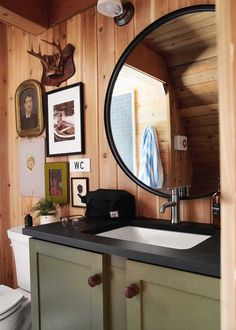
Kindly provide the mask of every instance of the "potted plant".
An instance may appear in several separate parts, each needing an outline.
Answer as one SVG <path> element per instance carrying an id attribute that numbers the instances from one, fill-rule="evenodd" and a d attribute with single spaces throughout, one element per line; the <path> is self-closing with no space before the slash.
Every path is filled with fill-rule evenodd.
<path id="1" fill-rule="evenodd" d="M 31 210 L 33 212 L 38 212 L 36 215 L 35 219 L 39 217 L 40 217 L 40 224 L 44 224 L 54 222 L 58 221 L 57 220 L 56 214 L 57 212 L 57 207 L 55 203 L 50 199 L 44 198 L 42 198 L 35 204 Z"/>

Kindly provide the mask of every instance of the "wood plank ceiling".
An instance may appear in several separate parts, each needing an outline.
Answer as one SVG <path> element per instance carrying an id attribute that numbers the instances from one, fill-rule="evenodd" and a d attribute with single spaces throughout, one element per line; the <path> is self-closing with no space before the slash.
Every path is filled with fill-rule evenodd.
<path id="1" fill-rule="evenodd" d="M 46 30 L 46 29 L 66 20 L 71 17 L 95 5 L 97 1 L 95 0 L 66 0 L 68 1 L 60 0 L 0 0 L 0 21 L 4 23 L 10 24 L 33 34 L 37 35 L 41 33 Z"/>
<path id="2" fill-rule="evenodd" d="M 215 187 L 216 178 L 215 177 L 217 172 L 219 177 L 219 138 L 218 105 L 218 88 L 217 65 L 216 24 L 215 12 L 205 12 L 182 16 L 163 25 L 147 37 L 144 42 L 145 46 L 153 50 L 163 57 L 166 64 L 179 110 L 180 117 L 184 125 L 186 134 L 188 137 L 188 146 L 190 150 L 194 172 L 193 178 L 196 180 L 204 175 L 205 179 L 204 184 L 208 185 L 210 180 Z M 204 152 L 205 157 L 198 157 Z"/>

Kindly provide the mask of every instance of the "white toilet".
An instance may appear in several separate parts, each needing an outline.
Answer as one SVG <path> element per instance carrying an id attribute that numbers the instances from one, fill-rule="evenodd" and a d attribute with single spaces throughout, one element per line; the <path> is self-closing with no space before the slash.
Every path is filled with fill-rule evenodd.
<path id="1" fill-rule="evenodd" d="M 29 236 L 22 234 L 22 230 L 23 226 L 18 226 L 13 228 L 12 228 L 7 231 L 8 236 L 11 241 L 11 247 L 12 245 L 15 260 L 18 289 L 13 289 L 4 285 L 0 285 L 0 330 L 31 330 L 31 310 L 30 277 L 29 254 Z"/>

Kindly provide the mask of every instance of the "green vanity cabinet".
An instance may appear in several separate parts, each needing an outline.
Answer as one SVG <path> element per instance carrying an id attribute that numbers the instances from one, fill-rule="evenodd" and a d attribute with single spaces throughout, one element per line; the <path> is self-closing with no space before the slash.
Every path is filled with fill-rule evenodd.
<path id="1" fill-rule="evenodd" d="M 94 253 L 34 239 L 30 239 L 31 286 L 32 296 L 32 310 L 33 330 L 100 330 L 107 329 L 104 314 L 105 306 L 104 293 L 106 290 L 105 258 L 102 254 Z M 99 285 L 92 287 L 88 285 L 88 278 L 96 274 L 101 277 L 102 281 Z"/>
<path id="2" fill-rule="evenodd" d="M 139 291 L 136 295 L 129 299 L 127 297 L 127 330 L 216 330 L 220 329 L 220 280 L 215 278 L 185 272 L 132 261 L 127 261 L 126 266 L 127 286 L 136 285 Z"/>
<path id="3" fill-rule="evenodd" d="M 126 298 L 124 295 L 124 289 L 126 285 L 126 273 L 125 269 L 126 265 L 126 259 L 116 256 L 109 255 L 107 265 L 108 263 L 108 296 L 107 294 L 108 301 L 107 309 L 108 323 L 108 330 L 126 330 L 127 325 Z"/>
<path id="4" fill-rule="evenodd" d="M 166 268 L 139 262 L 131 261 L 121 257 L 96 253 L 30 238 L 31 276 L 32 308 L 33 330 L 180 330 L 220 330 L 219 279 Z M 98 274 L 102 282 L 92 287 L 88 285 L 88 279 Z M 130 288 L 134 286 L 139 291 L 134 293 L 132 298 L 127 298 Z"/>

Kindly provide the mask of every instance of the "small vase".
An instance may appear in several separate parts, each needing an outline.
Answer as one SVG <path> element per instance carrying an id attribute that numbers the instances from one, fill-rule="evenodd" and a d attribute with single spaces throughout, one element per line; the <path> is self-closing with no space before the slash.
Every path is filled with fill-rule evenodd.
<path id="1" fill-rule="evenodd" d="M 56 216 L 54 215 L 43 215 L 45 216 L 40 216 L 40 223 L 41 225 L 50 223 L 55 222 L 59 221 L 58 220 Z"/>

